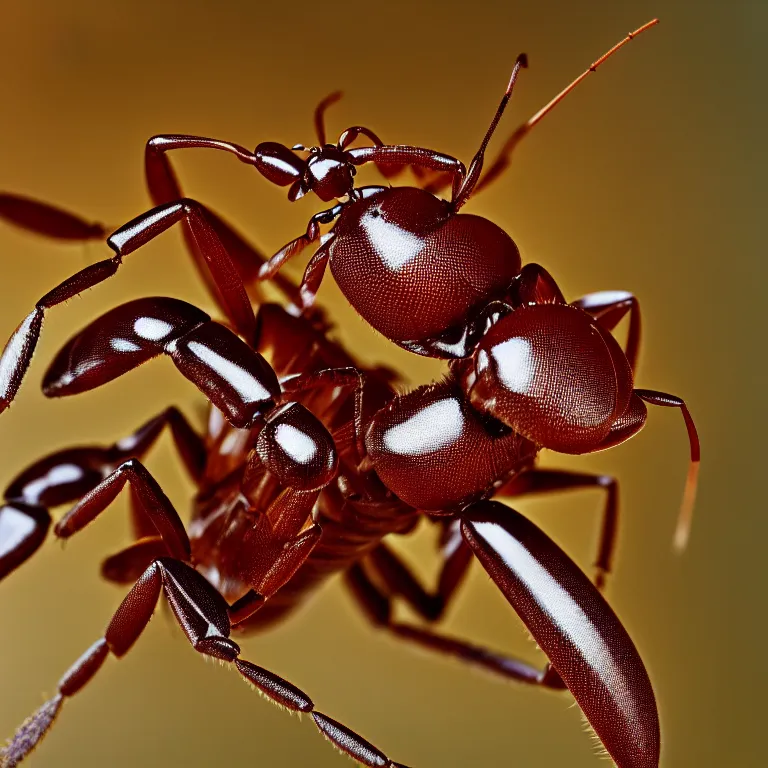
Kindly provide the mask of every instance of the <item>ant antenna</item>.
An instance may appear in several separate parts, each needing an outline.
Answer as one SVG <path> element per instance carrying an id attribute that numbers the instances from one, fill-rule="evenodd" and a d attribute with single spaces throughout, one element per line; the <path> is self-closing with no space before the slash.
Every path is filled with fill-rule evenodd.
<path id="1" fill-rule="evenodd" d="M 696 428 L 687 408 L 683 404 L 682 411 L 689 437 L 691 456 L 682 503 L 679 514 L 674 536 L 673 545 L 674 550 L 679 553 L 685 550 L 690 536 L 697 488 L 700 464 L 700 445 Z"/>
<path id="2" fill-rule="evenodd" d="M 599 66 L 630 41 L 643 32 L 659 23 L 659 19 L 655 18 L 629 34 L 599 58 L 587 69 L 525 123 L 518 127 L 502 148 L 496 161 L 491 165 L 482 179 L 474 189 L 478 191 L 497 178 L 506 168 L 509 164 L 509 159 L 515 147 L 533 128 L 547 114 L 584 80 L 587 76 L 596 71 Z"/>
<path id="3" fill-rule="evenodd" d="M 343 91 L 335 91 L 324 98 L 317 106 L 314 113 L 314 122 L 316 133 L 318 138 L 319 146 L 322 147 L 326 144 L 326 134 L 324 122 L 324 116 L 327 108 L 340 100 L 343 94 Z"/>
<path id="4" fill-rule="evenodd" d="M 482 170 L 485 150 L 498 124 L 509 101 L 520 70 L 528 66 L 527 56 L 523 53 L 518 56 L 511 74 L 508 85 L 479 149 L 475 155 L 463 180 L 458 190 L 454 190 L 452 205 L 454 212 L 458 210 L 466 201 L 472 193 L 477 183 Z"/>

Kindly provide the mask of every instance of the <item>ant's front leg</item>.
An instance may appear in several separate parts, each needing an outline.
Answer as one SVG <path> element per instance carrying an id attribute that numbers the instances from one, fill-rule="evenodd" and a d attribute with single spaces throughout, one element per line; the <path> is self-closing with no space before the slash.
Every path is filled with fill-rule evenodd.
<path id="1" fill-rule="evenodd" d="M 273 278 L 287 261 L 300 253 L 306 248 L 320 238 L 320 225 L 330 223 L 341 214 L 345 204 L 340 203 L 331 208 L 313 215 L 309 222 L 305 233 L 284 246 L 271 257 L 259 270 L 259 279 L 264 280 Z M 322 276 L 317 281 L 319 285 Z"/>
<path id="2" fill-rule="evenodd" d="M 145 173 L 147 185 L 152 201 L 156 206 L 171 203 L 185 198 L 177 176 L 166 154 L 170 150 L 190 148 L 204 148 L 222 150 L 235 155 L 241 162 L 258 167 L 263 161 L 262 152 L 252 153 L 240 145 L 211 138 L 183 135 L 158 135 L 148 141 L 145 150 Z M 242 280 L 249 287 L 254 288 L 260 266 L 266 261 L 265 255 L 249 242 L 230 224 L 212 210 L 206 208 L 207 218 L 235 264 Z M 186 244 L 207 286 L 215 299 L 219 301 L 219 295 L 210 273 L 205 267 L 205 259 L 189 225 L 184 221 L 183 233 Z M 299 296 L 296 285 L 287 277 L 276 275 L 275 282 L 279 288 L 294 305 L 298 306 Z"/>
<path id="3" fill-rule="evenodd" d="M 32 359 L 41 331 L 46 311 L 113 276 L 122 263 L 123 257 L 145 244 L 180 220 L 187 221 L 204 256 L 228 315 L 236 329 L 251 341 L 255 335 L 255 316 L 241 279 L 233 263 L 207 217 L 206 208 L 191 200 L 182 200 L 152 210 L 138 217 L 114 232 L 107 241 L 116 254 L 113 258 L 92 264 L 65 280 L 38 300 L 34 309 L 20 324 L 7 343 L 0 360 L 0 412 L 6 409 L 14 399 Z"/>
<path id="4" fill-rule="evenodd" d="M 320 225 L 330 223 L 342 215 L 346 207 L 356 200 L 364 199 L 381 191 L 383 187 L 373 186 L 356 188 L 350 196 L 350 200 L 314 215 L 310 220 L 305 234 L 291 241 L 282 248 L 263 265 L 259 272 L 259 279 L 263 280 L 272 278 L 288 260 L 300 253 L 311 244 L 320 239 L 322 244 L 312 257 L 305 270 L 300 289 L 302 307 L 306 311 L 312 306 L 321 283 L 331 254 L 330 249 L 334 235 L 333 230 L 321 239 L 320 232 Z"/>
<path id="5" fill-rule="evenodd" d="M 352 163 L 357 166 L 373 161 L 378 167 L 383 165 L 385 169 L 384 176 L 388 175 L 387 165 L 398 172 L 406 167 L 420 168 L 440 174 L 439 178 L 448 179 L 455 194 L 461 186 L 466 176 L 466 168 L 462 162 L 451 156 L 425 148 L 403 145 L 383 145 L 379 146 L 357 148 L 346 151 Z"/>

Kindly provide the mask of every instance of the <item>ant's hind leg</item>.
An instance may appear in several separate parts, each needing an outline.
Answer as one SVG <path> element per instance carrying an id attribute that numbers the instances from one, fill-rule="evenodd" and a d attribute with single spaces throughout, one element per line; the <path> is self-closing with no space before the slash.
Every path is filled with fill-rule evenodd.
<path id="1" fill-rule="evenodd" d="M 597 488 L 605 491 L 605 501 L 602 514 L 602 522 L 596 557 L 594 564 L 595 569 L 594 584 L 602 592 L 605 588 L 606 577 L 610 573 L 617 540 L 619 516 L 619 490 L 617 480 L 612 476 L 557 470 L 548 470 L 535 468 L 518 475 L 496 492 L 495 496 L 521 498 L 529 495 L 551 493 L 589 488 Z"/>
<path id="2" fill-rule="evenodd" d="M 65 700 L 79 692 L 93 677 L 103 664 L 110 652 L 117 657 L 123 656 L 133 645 L 148 623 L 154 611 L 162 586 L 162 576 L 159 562 L 154 562 L 138 579 L 113 616 L 104 635 L 81 656 L 67 671 L 58 683 L 56 695 L 45 703 L 22 724 L 0 753 L 0 767 L 11 768 L 19 764 L 40 742 L 52 726 Z"/>
<path id="3" fill-rule="evenodd" d="M 456 658 L 465 664 L 482 668 L 498 677 L 559 690 L 564 688 L 562 681 L 555 671 L 548 665 L 541 669 L 520 660 L 461 639 L 449 636 L 430 628 L 394 621 L 392 617 L 393 600 L 391 595 L 381 589 L 367 573 L 363 565 L 355 564 L 345 574 L 346 585 L 366 617 L 375 626 L 386 630 L 403 640 L 444 655 Z M 413 592 L 409 603 L 430 620 L 434 619 L 436 599 L 426 593 L 418 596 L 412 585 L 401 584 L 399 594 L 403 597 L 405 592 Z"/>
<path id="4" fill-rule="evenodd" d="M 571 305 L 581 308 L 595 318 L 604 329 L 611 332 L 628 313 L 629 317 L 625 354 L 634 374 L 636 370 L 641 338 L 641 315 L 639 301 L 634 295 L 625 291 L 602 291 L 588 294 L 577 300 Z"/>
<path id="5" fill-rule="evenodd" d="M 119 658 L 130 649 L 148 623 L 162 589 L 179 624 L 193 648 L 200 653 L 234 665 L 246 681 L 276 703 L 290 711 L 309 713 L 318 729 L 334 746 L 364 765 L 373 767 L 398 766 L 372 744 L 342 724 L 315 710 L 313 701 L 300 689 L 272 672 L 240 658 L 240 648 L 230 637 L 230 622 L 227 603 L 202 575 L 183 562 L 169 558 L 160 558 L 152 563 L 136 583 L 113 617 L 104 636 L 83 655 L 59 682 L 57 693 L 22 725 L 0 754 L 0 763 L 4 768 L 16 765 L 30 753 L 51 727 L 65 699 L 77 693 L 97 672 L 110 652 Z"/>

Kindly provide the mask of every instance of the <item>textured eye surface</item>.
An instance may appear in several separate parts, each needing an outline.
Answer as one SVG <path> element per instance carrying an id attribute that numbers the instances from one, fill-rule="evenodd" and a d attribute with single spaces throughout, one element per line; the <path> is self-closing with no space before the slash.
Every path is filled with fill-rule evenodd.
<path id="1" fill-rule="evenodd" d="M 551 304 L 520 308 L 497 323 L 479 344 L 475 357 L 475 381 L 471 383 L 470 396 L 473 404 L 486 411 L 539 445 L 566 453 L 579 453 L 591 450 L 607 435 L 614 421 L 626 409 L 632 381 L 628 365 L 616 342 L 601 330 L 585 312 L 568 306 Z"/>

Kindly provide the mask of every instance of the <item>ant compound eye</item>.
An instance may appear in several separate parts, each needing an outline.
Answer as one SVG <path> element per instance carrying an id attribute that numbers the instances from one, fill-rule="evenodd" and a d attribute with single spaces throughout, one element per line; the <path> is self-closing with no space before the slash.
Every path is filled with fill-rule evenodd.
<path id="1" fill-rule="evenodd" d="M 473 405 L 495 417 L 538 445 L 566 453 L 582 453 L 591 450 L 607 435 L 614 422 L 627 407 L 632 384 L 628 364 L 616 342 L 584 311 L 564 305 L 536 305 L 516 310 L 493 326 L 479 344 L 475 354 L 474 383 L 468 375 L 464 380 Z"/>
<path id="2" fill-rule="evenodd" d="M 264 466 L 285 485 L 300 490 L 314 490 L 326 486 L 335 476 L 338 460 L 334 442 L 326 428 L 312 413 L 299 403 L 290 402 L 274 410 L 268 417 L 257 439 L 256 450 Z"/>

